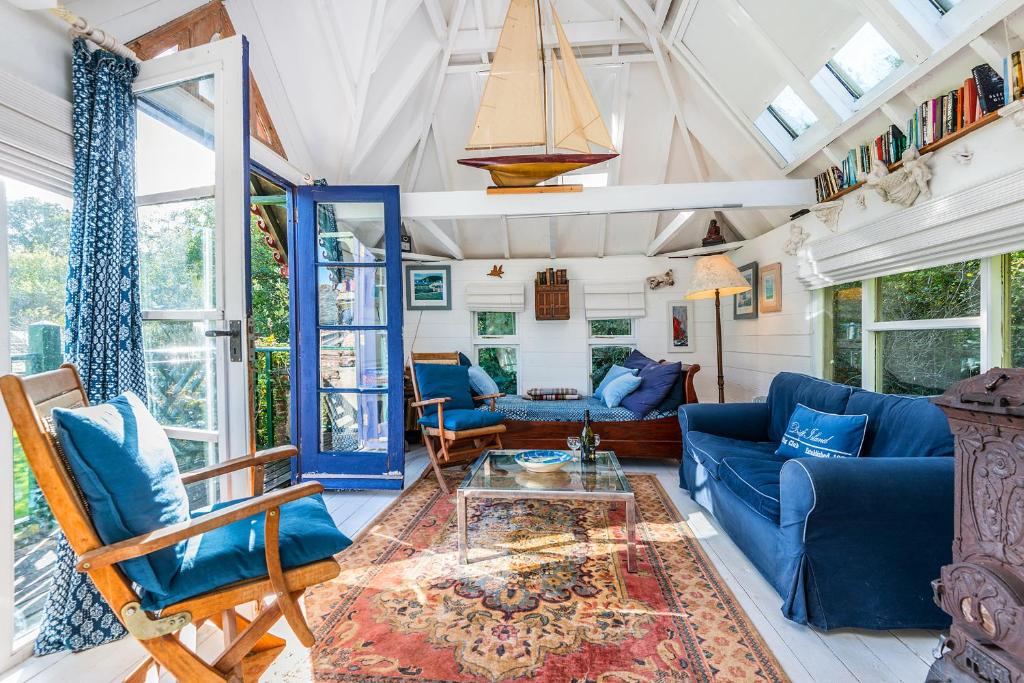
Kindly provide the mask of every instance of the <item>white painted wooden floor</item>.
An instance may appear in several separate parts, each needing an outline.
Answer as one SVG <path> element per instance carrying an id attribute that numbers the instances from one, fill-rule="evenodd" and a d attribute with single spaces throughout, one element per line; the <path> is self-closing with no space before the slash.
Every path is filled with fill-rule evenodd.
<path id="1" fill-rule="evenodd" d="M 850 629 L 825 633 L 789 622 L 780 615 L 781 599 L 718 526 L 716 522 L 700 508 L 678 486 L 677 464 L 667 461 L 645 462 L 625 461 L 626 471 L 655 473 L 689 523 L 710 558 L 790 677 L 796 682 L 846 683 L 919 683 L 924 680 L 939 634 L 935 631 L 907 631 L 875 632 Z M 33 658 L 0 676 L 0 683 L 46 682 L 103 683 L 120 680 L 142 659 L 143 650 L 129 638 L 118 642 L 75 655 L 60 654 L 42 658 Z M 397 492 L 326 493 L 327 506 L 341 531 L 353 537 L 397 496 Z M 307 654 L 282 621 L 273 632 L 289 639 L 289 646 L 269 671 L 264 680 L 297 682 L 311 680 Z M 220 649 L 219 631 L 208 625 L 192 636 L 198 639 L 201 654 Z M 407 457 L 407 482 L 415 481 L 427 466 L 425 451 L 418 449 Z"/>

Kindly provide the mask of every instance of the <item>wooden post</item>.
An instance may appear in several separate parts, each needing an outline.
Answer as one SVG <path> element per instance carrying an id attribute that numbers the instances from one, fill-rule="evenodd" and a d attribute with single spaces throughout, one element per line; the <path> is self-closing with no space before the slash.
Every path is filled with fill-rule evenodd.
<path id="1" fill-rule="evenodd" d="M 723 359 L 720 302 L 720 291 L 716 288 L 715 295 L 716 333 L 717 357 L 717 369 L 718 395 L 719 403 L 725 403 L 724 386 Z"/>

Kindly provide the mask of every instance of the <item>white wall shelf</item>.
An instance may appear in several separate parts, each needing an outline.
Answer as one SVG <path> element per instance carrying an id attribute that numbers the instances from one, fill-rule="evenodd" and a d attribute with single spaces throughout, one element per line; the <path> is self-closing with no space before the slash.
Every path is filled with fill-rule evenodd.
<path id="1" fill-rule="evenodd" d="M 661 255 L 670 258 L 687 258 L 726 253 L 737 250 L 747 244 L 747 240 L 739 241 L 705 247 L 699 247 L 666 253 Z"/>

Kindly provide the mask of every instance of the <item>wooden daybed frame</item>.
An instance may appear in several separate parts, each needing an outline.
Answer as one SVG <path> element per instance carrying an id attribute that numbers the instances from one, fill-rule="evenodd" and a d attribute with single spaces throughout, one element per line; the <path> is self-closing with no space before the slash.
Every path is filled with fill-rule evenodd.
<path id="1" fill-rule="evenodd" d="M 620 457 L 680 459 L 683 440 L 677 415 L 651 420 L 640 420 L 620 422 L 592 422 L 593 430 L 601 436 L 600 449 L 612 450 Z M 566 449 L 566 437 L 579 435 L 582 430 L 582 422 L 522 421 L 509 419 L 505 421 L 506 431 L 502 437 L 504 447 L 510 449 Z M 698 399 L 693 382 L 694 376 L 700 369 L 700 364 L 682 365 L 682 371 L 685 375 L 684 386 L 684 403 L 697 403 Z"/>

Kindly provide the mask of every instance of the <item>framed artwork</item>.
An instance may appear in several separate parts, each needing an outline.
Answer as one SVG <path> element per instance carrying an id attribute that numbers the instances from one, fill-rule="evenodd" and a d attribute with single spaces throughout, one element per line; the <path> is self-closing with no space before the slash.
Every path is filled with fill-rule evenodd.
<path id="1" fill-rule="evenodd" d="M 406 310 L 451 310 L 451 283 L 450 266 L 432 266 L 418 265 L 416 266 L 407 266 L 405 270 Z"/>
<path id="2" fill-rule="evenodd" d="M 668 305 L 669 319 L 669 336 L 668 353 L 687 353 L 695 351 L 695 329 L 694 306 L 692 301 L 670 301 Z"/>
<path id="3" fill-rule="evenodd" d="M 782 311 L 782 278 L 781 263 L 774 263 L 760 268 L 758 296 L 758 308 L 760 313 L 773 313 Z"/>
<path id="4" fill-rule="evenodd" d="M 757 262 L 752 262 L 738 268 L 739 271 L 751 286 L 752 290 L 734 295 L 734 319 L 738 320 L 743 319 L 756 319 L 758 316 L 758 288 L 759 284 L 758 273 L 758 266 Z"/>

